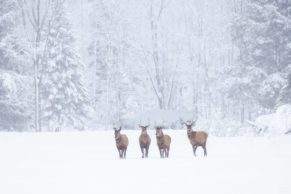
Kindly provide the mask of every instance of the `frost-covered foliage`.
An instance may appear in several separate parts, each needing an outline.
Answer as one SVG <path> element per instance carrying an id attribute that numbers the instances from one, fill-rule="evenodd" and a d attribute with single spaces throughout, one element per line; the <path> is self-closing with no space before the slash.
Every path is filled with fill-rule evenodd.
<path id="1" fill-rule="evenodd" d="M 17 6 L 17 1 L 11 0 L 2 0 L 0 3 L 0 130 L 25 130 L 31 117 L 27 116 L 31 113 L 30 105 L 31 106 L 29 91 L 30 87 L 30 80 L 27 76 L 23 76 L 30 70 L 27 70 L 27 57 L 23 41 L 17 32 L 17 28 L 19 25 L 19 19 L 20 13 Z"/>
<path id="2" fill-rule="evenodd" d="M 250 1 L 241 1 L 241 8 L 236 14 L 232 26 L 232 35 L 234 43 L 239 50 L 238 65 L 234 66 L 232 73 L 238 79 L 233 84 L 229 92 L 232 98 L 237 98 L 247 104 L 252 103 L 259 104 L 262 108 L 272 109 L 277 105 L 282 90 L 287 84 L 287 77 L 290 71 L 287 66 L 291 63 L 290 58 L 291 50 L 290 46 L 291 39 L 290 35 L 291 31 L 290 24 L 291 23 L 289 11 L 291 7 L 290 3 L 283 1 L 248 0 Z"/>
<path id="3" fill-rule="evenodd" d="M 25 83 L 31 83 L 31 80 L 26 76 L 22 76 L 15 72 L 7 71 L 0 70 L 0 130 L 9 130 L 14 131 L 14 130 L 18 131 L 27 130 L 29 126 L 29 122 L 31 118 L 30 114 L 31 114 L 30 104 L 28 99 L 32 97 L 29 95 L 29 91 Z"/>
<path id="4" fill-rule="evenodd" d="M 43 107 L 42 108 L 42 117 L 49 127 L 56 127 L 71 126 L 82 129 L 86 118 L 89 104 L 86 91 L 83 86 L 81 75 L 83 68 L 79 58 L 74 49 L 74 39 L 71 32 L 71 29 L 67 14 L 65 12 L 65 6 L 64 1 L 54 0 L 52 6 L 53 20 L 50 21 L 48 28 L 47 49 L 46 56 L 47 60 L 44 66 L 42 74 L 41 87 Z"/>
<path id="5" fill-rule="evenodd" d="M 90 81 L 91 87 L 96 93 L 91 93 L 94 99 L 97 115 L 96 119 L 100 122 L 116 120 L 120 120 L 124 118 L 133 117 L 143 111 L 159 108 L 164 109 L 196 110 L 203 117 L 210 117 L 216 111 L 210 107 L 216 107 L 221 105 L 216 101 L 223 101 L 224 95 L 222 96 L 220 80 L 225 74 L 225 65 L 229 65 L 231 61 L 226 61 L 231 41 L 230 36 L 226 33 L 228 17 L 224 14 L 227 9 L 224 0 L 220 9 L 209 1 L 174 2 L 154 1 L 131 2 L 119 1 L 107 1 L 97 0 L 91 2 L 92 8 L 89 17 L 92 22 L 90 26 L 92 30 L 89 51 L 90 55 L 89 60 L 90 68 L 95 74 Z"/>
<path id="6" fill-rule="evenodd" d="M 289 67 L 287 71 L 288 71 L 287 74 L 288 74 L 287 79 L 287 83 L 282 89 L 280 95 L 279 103 L 281 104 L 290 103 L 291 101 L 291 65 L 289 65 Z"/>
<path id="7" fill-rule="evenodd" d="M 100 0 L 98 0 L 91 3 L 92 7 L 92 11 L 90 13 L 92 34 L 89 36 L 92 37 L 88 50 L 90 58 L 89 67 L 96 74 L 92 82 L 92 88 L 94 89 L 93 100 L 94 107 L 98 121 L 104 124 L 120 122 L 123 116 L 127 113 L 135 110 L 135 100 L 133 93 L 133 88 L 126 69 L 130 67 L 125 63 L 125 59 L 128 54 L 128 49 L 129 45 L 124 30 L 125 21 L 120 21 L 121 11 L 117 5 L 113 3 Z"/>
<path id="8" fill-rule="evenodd" d="M 289 1 L 243 0 L 221 0 L 217 2 L 210 0 L 183 0 L 179 1 L 149 0 L 132 1 L 122 0 L 97 0 L 79 1 L 57 0 L 36 0 L 32 1 L 18 0 L 2 0 L 0 4 L 0 64 L 2 79 L 0 87 L 3 103 L 3 110 L 13 110 L 16 106 L 30 115 L 31 119 L 25 124 L 38 131 L 60 127 L 64 129 L 74 127 L 88 129 L 107 128 L 115 124 L 127 125 L 132 129 L 141 120 L 148 120 L 152 123 L 164 121 L 169 128 L 180 128 L 177 117 L 182 112 L 193 112 L 199 118 L 196 125 L 218 136 L 229 135 L 238 135 L 256 133 L 253 127 L 256 116 L 273 112 L 280 105 L 290 103 L 291 86 L 290 5 Z M 12 93 L 9 87 L 14 86 L 20 92 Z M 84 119 L 89 111 L 91 119 Z"/>
<path id="9" fill-rule="evenodd" d="M 20 12 L 18 8 L 17 1 L 15 0 L 2 0 L 0 3 L 0 68 L 2 69 L 15 71 L 19 73 L 28 72 L 27 67 L 27 51 L 25 47 L 25 41 L 18 32 L 19 28 L 20 20 Z"/>

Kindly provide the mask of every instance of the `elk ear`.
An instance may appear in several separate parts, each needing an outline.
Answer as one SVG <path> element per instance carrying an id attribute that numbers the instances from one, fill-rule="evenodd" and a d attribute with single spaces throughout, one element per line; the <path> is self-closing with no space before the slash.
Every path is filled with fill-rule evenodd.
<path id="1" fill-rule="evenodd" d="M 114 131 L 118 131 L 117 130 L 114 126 L 113 130 L 114 128 Z"/>
<path id="2" fill-rule="evenodd" d="M 144 127 L 147 129 L 150 125 L 148 125 Z"/>
<path id="3" fill-rule="evenodd" d="M 123 127 L 120 126 L 118 131 L 121 131 L 121 128 Z"/>

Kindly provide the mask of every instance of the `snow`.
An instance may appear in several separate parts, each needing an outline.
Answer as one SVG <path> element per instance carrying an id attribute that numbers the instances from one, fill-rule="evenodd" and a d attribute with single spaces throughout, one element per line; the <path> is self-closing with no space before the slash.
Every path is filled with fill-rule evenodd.
<path id="1" fill-rule="evenodd" d="M 4 88 L 10 92 L 12 92 L 12 93 L 16 91 L 17 90 L 16 83 L 15 84 L 17 77 L 15 77 L 15 74 L 11 75 L 12 74 L 0 71 L 0 83 L 1 83 L 3 88 Z"/>
<path id="2" fill-rule="evenodd" d="M 106 194 L 137 193 L 141 194 L 158 193 L 181 193 L 185 194 L 202 193 L 244 194 L 255 193 L 271 194 L 276 193 L 289 194 L 291 190 L 291 148 L 291 136 L 245 137 L 217 137 L 209 136 L 208 145 L 208 157 L 202 157 L 202 149 L 197 149 L 199 157 L 193 158 L 191 147 L 186 136 L 186 129 L 182 130 L 163 130 L 172 137 L 172 143 L 169 159 L 160 159 L 157 148 L 153 130 L 149 131 L 152 141 L 148 159 L 142 159 L 138 144 L 138 136 L 140 131 L 127 130 L 121 131 L 129 136 L 129 145 L 126 159 L 119 159 L 115 146 L 113 131 L 54 133 L 0 133 L 0 140 L 0 193 L 9 194 L 93 194 L 99 193 Z"/>
<path id="3" fill-rule="evenodd" d="M 268 132 L 272 134 L 282 134 L 288 131 L 289 130 L 291 130 L 291 106 L 290 104 L 286 104 L 278 107 L 275 113 L 270 114 L 262 115 L 257 118 L 255 122 L 261 129 L 265 130 L 265 132 Z"/>

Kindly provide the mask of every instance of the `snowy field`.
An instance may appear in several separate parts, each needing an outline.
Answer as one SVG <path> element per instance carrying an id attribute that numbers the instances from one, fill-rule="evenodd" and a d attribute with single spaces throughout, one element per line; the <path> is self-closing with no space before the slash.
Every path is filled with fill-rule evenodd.
<path id="1" fill-rule="evenodd" d="M 291 190 L 291 136 L 263 137 L 232 137 L 226 138 L 209 136 L 208 145 L 208 158 L 202 158 L 202 149 L 198 149 L 199 158 L 193 158 L 191 148 L 186 136 L 186 130 L 179 131 L 164 131 L 172 136 L 172 145 L 169 159 L 160 159 L 153 130 L 149 131 L 152 141 L 148 159 L 142 159 L 138 144 L 139 131 L 122 131 L 129 136 L 128 159 L 119 159 L 115 145 L 112 131 L 86 132 L 56 133 L 0 133 L 0 194 L 6 194 L 124 194 L 177 193 L 190 194 L 200 193 L 245 194 L 257 193 L 268 194 L 290 194 Z"/>

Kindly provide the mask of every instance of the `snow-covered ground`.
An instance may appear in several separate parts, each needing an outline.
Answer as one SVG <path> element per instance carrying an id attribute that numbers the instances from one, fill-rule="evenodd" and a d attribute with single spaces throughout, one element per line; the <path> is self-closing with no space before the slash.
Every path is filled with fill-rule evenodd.
<path id="1" fill-rule="evenodd" d="M 263 137 L 231 137 L 227 138 L 210 136 L 208 143 L 208 158 L 202 158 L 202 149 L 198 149 L 200 157 L 194 158 L 184 130 L 174 131 L 164 131 L 172 136 L 172 145 L 169 159 L 160 159 L 153 130 L 149 132 L 152 138 L 152 142 L 148 159 L 142 159 L 138 144 L 139 131 L 122 131 L 128 135 L 130 143 L 128 148 L 127 159 L 119 159 L 115 145 L 112 131 L 84 132 L 56 133 L 0 133 L 0 194 L 6 194 L 120 194 L 124 193 L 129 194 L 171 193 L 192 194 L 199 193 L 248 194 L 252 193 L 291 194 L 291 136 Z"/>
<path id="2" fill-rule="evenodd" d="M 291 105 L 289 104 L 284 104 L 286 105 L 279 106 L 276 110 L 276 112 L 269 114 L 259 116 L 256 120 L 255 123 L 258 128 L 261 128 L 262 132 L 272 134 L 278 135 L 279 134 L 283 134 L 287 132 L 291 133 Z"/>

